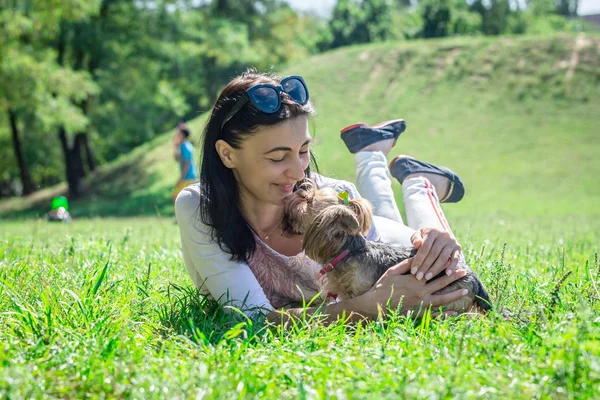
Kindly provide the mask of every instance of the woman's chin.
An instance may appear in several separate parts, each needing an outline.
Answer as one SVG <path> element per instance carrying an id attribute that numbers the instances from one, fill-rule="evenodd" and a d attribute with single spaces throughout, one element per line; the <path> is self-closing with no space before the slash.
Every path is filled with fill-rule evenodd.
<path id="1" fill-rule="evenodd" d="M 261 192 L 255 192 L 255 197 L 267 203 L 275 205 L 282 205 L 286 197 L 293 193 L 294 185 L 283 186 L 275 184 L 270 184 L 268 189 Z"/>

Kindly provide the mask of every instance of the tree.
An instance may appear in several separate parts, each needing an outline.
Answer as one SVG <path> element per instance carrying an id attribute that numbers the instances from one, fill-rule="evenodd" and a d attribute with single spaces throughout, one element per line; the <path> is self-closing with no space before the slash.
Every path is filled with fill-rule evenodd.
<path id="1" fill-rule="evenodd" d="M 393 3 L 396 8 L 401 10 L 406 9 L 412 6 L 413 5 L 413 1 L 409 0 L 394 0 Z M 414 1 L 415 3 L 417 2 L 415 1 Z"/>
<path id="2" fill-rule="evenodd" d="M 0 78 L 0 112 L 7 112 L 15 156 L 19 167 L 24 195 L 29 194 L 35 190 L 23 152 L 23 143 L 21 139 L 20 119 L 32 116 L 39 121 L 43 130 L 48 131 L 58 125 L 63 125 L 70 130 L 80 129 L 86 125 L 88 121 L 75 106 L 75 102 L 82 101 L 96 89 L 87 74 L 78 73 L 69 68 L 62 67 L 56 62 L 53 51 L 43 43 L 57 33 L 61 18 L 72 20 L 83 19 L 95 12 L 95 3 L 82 0 L 72 0 L 64 1 L 59 4 L 49 4 L 43 1 L 30 0 L 13 3 L 0 9 Z"/>
<path id="3" fill-rule="evenodd" d="M 527 0 L 527 7 L 530 12 L 534 15 L 541 15 L 554 13 L 556 9 L 556 5 L 555 0 Z"/>
<path id="4" fill-rule="evenodd" d="M 490 0 L 485 6 L 482 0 L 477 0 L 472 4 L 471 9 L 481 15 L 481 31 L 486 35 L 498 35 L 506 33 L 509 29 L 509 18 L 511 14 L 509 0 Z"/>
<path id="5" fill-rule="evenodd" d="M 429 0 L 421 2 L 421 12 L 423 19 L 423 25 L 422 36 L 425 38 L 444 37 L 449 35 L 451 18 L 451 9 L 449 0 Z"/>
<path id="6" fill-rule="evenodd" d="M 388 38 L 390 33 L 392 20 L 390 3 L 386 0 L 338 0 L 332 14 L 329 25 L 332 35 L 332 40 L 329 47 L 334 48 L 352 44 L 366 43 L 384 40 Z"/>
<path id="7" fill-rule="evenodd" d="M 388 38 L 391 27 L 392 20 L 390 4 L 388 0 L 370 0 L 368 1 L 363 1 L 364 19 L 364 25 L 366 25 L 368 31 L 369 42 L 383 41 Z"/>
<path id="8" fill-rule="evenodd" d="M 578 10 L 579 0 L 556 0 L 556 9 L 558 14 L 567 17 L 574 17 L 578 15 Z"/>
<path id="9" fill-rule="evenodd" d="M 318 51 L 318 42 L 326 31 L 322 22 L 297 14 L 282 0 L 222 0 L 216 1 L 174 0 L 66 0 L 58 7 L 46 0 L 0 0 L 11 4 L 11 9 L 0 8 L 0 120 L 5 127 L 0 130 L 0 143 L 15 143 L 9 157 L 15 165 L 8 173 L 4 170 L 0 179 L 16 180 L 19 175 L 29 191 L 39 182 L 55 183 L 60 177 L 55 173 L 63 167 L 71 196 L 82 194 L 82 178 L 98 164 L 111 160 L 174 126 L 178 121 L 193 118 L 209 108 L 224 84 L 233 76 L 250 67 L 266 70 Z"/>
<path id="10" fill-rule="evenodd" d="M 62 21 L 59 34 L 53 44 L 57 53 L 58 63 L 89 74 L 101 89 L 95 96 L 84 99 L 76 105 L 91 122 L 87 127 L 71 134 L 63 127 L 59 127 L 57 134 L 64 158 L 66 176 L 71 196 L 76 197 L 83 194 L 82 180 L 88 172 L 95 170 L 96 158 L 92 149 L 92 136 L 103 138 L 95 143 L 101 147 L 102 158 L 111 159 L 150 139 L 181 117 L 189 108 L 183 96 L 165 76 L 165 71 L 177 54 L 169 45 L 178 41 L 181 35 L 181 29 L 177 24 L 180 14 L 166 11 L 168 2 L 146 2 L 129 0 L 101 0 L 98 13 L 84 21 Z"/>

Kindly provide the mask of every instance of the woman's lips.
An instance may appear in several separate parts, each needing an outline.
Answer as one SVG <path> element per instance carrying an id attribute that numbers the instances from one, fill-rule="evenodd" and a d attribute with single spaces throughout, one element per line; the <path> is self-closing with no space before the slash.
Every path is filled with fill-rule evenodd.
<path id="1" fill-rule="evenodd" d="M 286 193 L 290 193 L 293 191 L 294 185 L 295 184 L 284 185 L 278 184 L 274 184 L 277 186 L 284 192 Z"/>

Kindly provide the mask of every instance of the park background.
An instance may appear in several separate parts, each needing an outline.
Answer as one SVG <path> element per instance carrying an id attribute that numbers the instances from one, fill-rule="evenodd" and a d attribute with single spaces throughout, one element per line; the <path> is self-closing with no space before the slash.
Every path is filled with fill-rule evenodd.
<path id="1" fill-rule="evenodd" d="M 409 397 L 414 398 L 592 398 L 600 389 L 599 250 L 600 236 L 600 62 L 599 3 L 588 0 L 466 0 L 340 0 L 336 1 L 164 0 L 0 0 L 0 367 L 0 397 L 109 397 L 244 398 L 248 397 L 335 398 Z M 249 68 L 304 76 L 318 112 L 311 124 L 315 154 L 323 174 L 354 181 L 353 161 L 338 137 L 341 128 L 361 120 L 370 124 L 401 117 L 409 124 L 394 151 L 451 167 L 460 174 L 468 190 L 463 202 L 443 207 L 469 261 L 487 286 L 498 310 L 486 319 L 468 318 L 414 323 L 401 317 L 356 327 L 340 324 L 325 328 L 312 320 L 284 330 L 271 330 L 240 316 L 227 317 L 221 308 L 195 291 L 183 265 L 170 195 L 179 173 L 172 154 L 171 136 L 179 121 L 188 121 L 198 160 L 201 135 L 207 112 L 227 80 Z M 71 224 L 49 224 L 44 220 L 53 197 L 67 195 L 74 220 Z M 400 185 L 393 186 L 401 203 Z"/>

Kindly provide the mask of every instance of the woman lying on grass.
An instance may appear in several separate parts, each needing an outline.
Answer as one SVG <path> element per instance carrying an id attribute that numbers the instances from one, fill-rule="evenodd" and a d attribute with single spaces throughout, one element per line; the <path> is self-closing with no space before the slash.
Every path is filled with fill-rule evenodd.
<path id="1" fill-rule="evenodd" d="M 357 124 L 342 130 L 342 138 L 350 151 L 355 154 L 358 191 L 352 183 L 322 176 L 310 169 L 311 155 L 308 121 L 313 112 L 305 82 L 301 77 L 293 76 L 282 79 L 278 76 L 248 72 L 232 80 L 220 94 L 205 128 L 200 182 L 184 189 L 177 198 L 175 208 L 181 236 L 185 264 L 194 284 L 224 304 L 232 304 L 245 310 L 265 309 L 268 319 L 274 321 L 319 311 L 331 322 L 346 314 L 353 321 L 362 318 L 375 319 L 380 309 L 400 307 L 401 312 L 416 314 L 430 307 L 437 309 L 465 295 L 460 289 L 443 295 L 432 294 L 465 275 L 465 271 L 455 269 L 462 251 L 450 230 L 439 205 L 438 194 L 446 201 L 459 201 L 465 192 L 460 180 L 452 171 L 404 156 L 396 157 L 389 167 L 389 171 L 402 183 L 408 226 L 404 225 L 393 196 L 386 157 L 406 125 L 403 120 L 390 121 L 371 127 L 365 124 Z M 329 186 L 340 192 L 347 191 L 351 198 L 360 197 L 359 192 L 372 202 L 375 219 L 366 239 L 391 244 L 412 245 L 419 249 L 416 256 L 389 269 L 369 291 L 352 299 L 304 309 L 293 306 L 312 299 L 320 290 L 319 265 L 304 256 L 302 249 L 303 236 L 283 233 L 283 199 L 309 177 L 320 186 Z M 445 269 L 447 276 L 427 282 Z"/>

